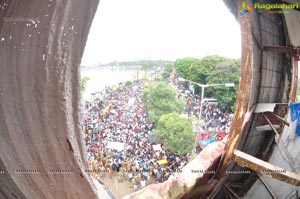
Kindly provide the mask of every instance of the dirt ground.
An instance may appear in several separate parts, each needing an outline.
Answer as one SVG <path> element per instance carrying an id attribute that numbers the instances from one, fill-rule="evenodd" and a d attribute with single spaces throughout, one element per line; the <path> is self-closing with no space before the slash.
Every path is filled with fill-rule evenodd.
<path id="1" fill-rule="evenodd" d="M 118 182 L 116 177 L 114 177 L 111 179 L 107 176 L 105 177 L 100 179 L 100 180 L 106 187 L 116 198 L 117 199 L 121 199 L 121 198 L 134 192 L 134 189 L 132 188 L 130 188 L 130 182 L 128 181 Z"/>
<path id="2" fill-rule="evenodd" d="M 126 180 L 125 180 L 122 182 L 118 182 L 117 178 L 115 177 L 110 178 L 107 174 L 104 178 L 100 178 L 100 180 L 106 187 L 115 197 L 117 199 L 121 199 L 121 198 L 134 192 L 135 192 L 134 188 L 129 186 L 132 184 L 131 183 L 130 181 Z M 154 178 L 151 178 L 149 182 L 150 184 L 154 183 Z M 137 189 L 140 190 L 141 188 Z"/>

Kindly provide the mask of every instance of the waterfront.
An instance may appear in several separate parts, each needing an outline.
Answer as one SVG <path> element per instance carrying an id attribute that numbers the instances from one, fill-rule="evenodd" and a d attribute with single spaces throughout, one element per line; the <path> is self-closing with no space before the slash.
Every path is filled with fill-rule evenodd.
<path id="1" fill-rule="evenodd" d="M 102 91 L 105 87 L 106 86 L 112 86 L 117 84 L 121 82 L 125 82 L 129 80 L 133 81 L 136 77 L 137 70 L 132 68 L 130 69 L 118 69 L 111 67 L 99 68 L 101 67 L 95 67 L 91 68 L 85 68 L 81 69 L 81 78 L 85 77 L 89 77 L 91 79 L 87 81 L 86 89 L 84 93 L 83 94 L 83 99 L 90 99 L 91 95 L 91 93 L 96 93 L 94 92 Z"/>

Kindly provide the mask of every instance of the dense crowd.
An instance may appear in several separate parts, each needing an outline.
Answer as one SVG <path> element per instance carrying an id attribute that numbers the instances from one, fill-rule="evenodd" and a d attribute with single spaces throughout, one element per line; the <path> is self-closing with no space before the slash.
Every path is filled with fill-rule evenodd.
<path id="1" fill-rule="evenodd" d="M 87 157 L 89 165 L 89 171 L 92 176 L 100 180 L 107 176 L 117 178 L 119 182 L 127 180 L 131 182 L 131 187 L 136 190 L 149 184 L 161 182 L 167 180 L 169 176 L 181 170 L 188 162 L 189 158 L 189 154 L 181 155 L 166 149 L 163 143 L 160 139 L 153 139 L 152 130 L 153 126 L 149 118 L 146 110 L 141 100 L 141 93 L 145 85 L 141 82 L 133 82 L 133 84 L 126 86 L 120 83 L 118 91 L 113 91 L 110 87 L 106 87 L 103 91 L 95 95 L 92 102 L 85 102 L 83 110 L 84 132 L 84 137 L 87 148 Z M 209 133 L 210 137 L 222 134 L 225 136 L 229 131 L 233 115 L 227 109 L 216 104 L 203 103 L 202 112 L 202 116 L 201 129 Z M 189 117 L 199 118 L 200 102 L 199 97 L 176 82 L 176 84 L 170 84 L 179 91 L 178 97 L 185 100 L 186 104 L 184 113 Z"/>
<path id="2" fill-rule="evenodd" d="M 231 126 L 231 125 L 233 117 L 233 113 L 232 113 L 227 109 L 224 107 L 213 104 L 214 105 L 210 104 L 207 103 L 203 105 L 204 113 L 204 117 L 205 127 L 209 133 L 217 133 L 222 132 L 228 134 Z"/>
<path id="3" fill-rule="evenodd" d="M 136 190 L 149 184 L 161 182 L 167 180 L 169 176 L 176 172 L 180 172 L 180 169 L 187 164 L 189 158 L 189 154 L 181 155 L 167 150 L 163 144 L 157 139 L 151 141 L 150 136 L 152 136 L 152 124 L 148 117 L 147 112 L 141 101 L 141 91 L 145 88 L 142 83 L 135 82 L 129 86 L 120 85 L 120 91 L 114 92 L 111 88 L 107 87 L 97 95 L 95 101 L 84 103 L 84 133 L 85 143 L 87 147 L 87 157 L 89 164 L 89 168 L 92 176 L 99 179 L 103 178 L 108 175 L 110 178 L 115 177 L 121 182 L 127 180 L 131 182 L 131 186 Z"/>
<path id="4" fill-rule="evenodd" d="M 218 105 L 218 103 L 214 102 L 213 103 L 209 102 L 203 102 L 202 106 L 202 110 L 200 128 L 210 134 L 210 137 L 220 135 L 223 137 L 228 134 L 230 129 L 233 117 L 233 113 L 227 108 L 223 106 Z M 199 118 L 200 112 L 200 96 L 193 94 L 193 92 L 176 82 L 175 86 L 179 92 L 179 97 L 185 100 L 186 104 L 185 111 L 188 117 L 192 117 Z"/>

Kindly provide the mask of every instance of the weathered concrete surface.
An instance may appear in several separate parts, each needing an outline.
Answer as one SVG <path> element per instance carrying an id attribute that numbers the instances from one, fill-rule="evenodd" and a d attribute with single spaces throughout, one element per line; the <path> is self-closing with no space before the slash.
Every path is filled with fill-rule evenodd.
<path id="1" fill-rule="evenodd" d="M 98 4 L 98 0 L 29 0 L 24 1 L 18 0 L 1 0 L 0 5 L 0 119 L 0 198 L 28 198 L 32 199 L 51 198 L 55 199 L 68 198 L 97 198 L 95 190 L 91 185 L 91 179 L 84 172 L 83 153 L 81 141 L 79 121 L 79 76 L 78 69 L 85 45 L 89 29 Z M 49 170 L 69 170 L 68 173 L 50 173 Z M 34 173 L 18 172 L 16 170 L 38 170 Z"/>
<path id="2" fill-rule="evenodd" d="M 217 142 L 210 145 L 203 150 L 194 160 L 189 163 L 183 168 L 182 173 L 177 173 L 172 176 L 166 181 L 162 183 L 150 185 L 141 190 L 123 198 L 124 199 L 178 199 L 182 198 L 186 199 L 191 198 L 198 198 L 202 195 L 211 190 L 216 183 L 213 181 L 208 183 L 209 179 L 207 179 L 204 183 L 200 184 L 196 182 L 200 180 L 205 177 L 205 173 L 206 171 L 208 176 L 213 170 L 212 168 L 214 164 L 218 163 L 217 159 L 218 160 L 224 152 L 225 144 L 227 140 L 227 137 L 220 142 Z M 191 192 L 192 188 L 197 184 L 197 188 L 193 190 L 196 192 Z"/>

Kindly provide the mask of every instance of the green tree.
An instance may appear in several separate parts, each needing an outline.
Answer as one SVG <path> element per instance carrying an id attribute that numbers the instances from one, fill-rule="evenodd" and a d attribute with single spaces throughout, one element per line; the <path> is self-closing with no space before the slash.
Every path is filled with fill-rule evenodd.
<path id="1" fill-rule="evenodd" d="M 195 82 L 202 84 L 206 84 L 208 83 L 210 74 L 215 70 L 216 66 L 217 66 L 222 62 L 226 60 L 227 58 L 222 57 L 215 55 L 211 55 L 213 56 L 207 56 L 196 62 L 192 64 L 191 65 L 189 69 L 188 79 Z M 199 87 L 195 87 L 195 91 L 196 93 L 200 93 L 201 88 Z M 206 93 L 209 93 L 209 90 L 207 90 L 208 92 Z"/>
<path id="2" fill-rule="evenodd" d="M 176 70 L 179 76 L 180 77 L 185 79 L 189 79 L 189 76 L 190 66 L 199 62 L 199 59 L 190 57 L 185 58 L 176 60 L 175 65 Z"/>
<path id="3" fill-rule="evenodd" d="M 142 69 L 144 70 L 146 76 L 147 73 L 147 69 L 150 67 L 150 63 L 145 61 L 142 65 Z"/>
<path id="4" fill-rule="evenodd" d="M 165 79 L 169 78 L 172 71 L 174 67 L 174 65 L 170 63 L 168 64 L 166 64 L 164 68 L 164 70 L 162 74 L 162 77 Z"/>
<path id="5" fill-rule="evenodd" d="M 126 87 L 132 85 L 132 81 L 129 80 L 125 82 L 125 85 Z"/>
<path id="6" fill-rule="evenodd" d="M 175 63 L 177 71 L 180 77 L 196 82 L 200 84 L 214 84 L 235 83 L 235 88 L 227 87 L 208 87 L 205 91 L 204 97 L 210 97 L 217 98 L 220 104 L 226 106 L 232 110 L 234 109 L 235 102 L 237 97 L 237 90 L 239 82 L 240 74 L 240 59 L 232 59 L 223 57 L 216 55 L 210 55 L 212 56 L 207 56 L 197 61 L 197 58 L 186 58 L 176 61 Z M 201 87 L 197 86 L 194 86 L 195 90 L 195 93 L 200 94 L 201 92 Z"/>
<path id="7" fill-rule="evenodd" d="M 237 96 L 237 91 L 239 83 L 240 75 L 240 59 L 228 59 L 218 64 L 215 68 L 209 75 L 207 79 L 208 79 L 208 84 L 219 84 L 230 83 L 234 83 L 235 87 L 223 87 L 225 86 L 212 88 L 209 90 L 213 91 L 211 95 L 215 98 L 217 98 L 219 103 L 220 104 L 229 108 L 233 111 L 235 107 L 235 104 Z"/>
<path id="8" fill-rule="evenodd" d="M 192 129 L 192 123 L 190 119 L 186 118 L 182 118 L 176 113 L 175 112 L 168 114 L 164 115 L 159 119 L 157 128 L 154 130 L 154 134 L 164 139 L 164 145 L 165 143 L 167 149 L 169 149 L 174 152 L 178 152 L 179 154 L 190 153 L 193 148 L 194 141 L 195 137 L 195 135 Z"/>
<path id="9" fill-rule="evenodd" d="M 150 119 L 154 125 L 155 127 L 157 124 L 159 119 L 162 115 L 171 113 L 173 112 L 180 113 L 182 112 L 185 105 L 185 102 L 182 100 L 177 98 L 177 93 L 175 89 L 163 82 L 161 82 L 153 85 L 152 85 L 143 91 L 142 96 L 142 100 L 148 113 Z"/>
<path id="10" fill-rule="evenodd" d="M 81 91 L 81 94 L 85 92 L 88 79 L 89 80 L 91 79 L 88 77 L 84 77 L 82 78 L 81 79 L 80 87 Z"/>

